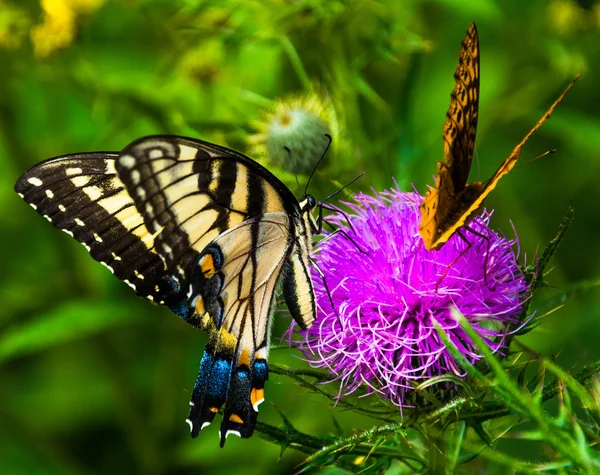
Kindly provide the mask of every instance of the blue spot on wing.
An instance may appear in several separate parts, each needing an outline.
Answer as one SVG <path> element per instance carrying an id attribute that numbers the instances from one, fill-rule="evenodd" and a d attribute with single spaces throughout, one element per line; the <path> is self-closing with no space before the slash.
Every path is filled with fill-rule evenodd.
<path id="1" fill-rule="evenodd" d="M 230 358 L 223 354 L 219 354 L 215 355 L 213 349 L 209 345 L 205 351 L 200 364 L 199 372 L 193 392 L 191 400 L 192 406 L 190 410 L 189 419 L 192 423 L 192 436 L 196 437 L 204 425 L 211 422 L 214 418 L 216 413 L 222 406 L 228 397 L 232 368 L 232 363 Z"/>
<path id="2" fill-rule="evenodd" d="M 206 387 L 206 394 L 209 396 L 220 399 L 225 399 L 227 395 L 227 391 L 231 374 L 231 363 L 222 359 L 219 359 L 215 361 L 210 372 Z"/>
<path id="3" fill-rule="evenodd" d="M 183 319 L 187 323 L 194 313 L 193 309 L 189 307 L 187 298 L 182 300 L 176 301 L 172 303 L 168 304 L 169 309 L 179 317 Z"/>
<path id="4" fill-rule="evenodd" d="M 266 360 L 261 359 L 255 361 L 253 365 L 253 386 L 260 389 L 264 387 L 264 383 L 268 378 L 268 366 Z"/>

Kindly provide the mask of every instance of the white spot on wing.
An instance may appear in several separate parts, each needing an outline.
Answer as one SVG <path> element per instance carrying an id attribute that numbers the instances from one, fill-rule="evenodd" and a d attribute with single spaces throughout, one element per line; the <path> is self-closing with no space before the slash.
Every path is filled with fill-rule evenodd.
<path id="1" fill-rule="evenodd" d="M 110 272 L 114 274 L 114 269 L 110 266 L 104 262 L 100 261 L 100 263 L 106 267 Z"/>
<path id="2" fill-rule="evenodd" d="M 24 195 L 21 193 L 17 193 L 19 197 L 24 198 Z"/>
<path id="3" fill-rule="evenodd" d="M 86 185 L 91 179 L 91 177 L 87 176 L 77 176 L 71 179 L 71 180 L 74 185 L 78 187 L 82 187 Z"/>
<path id="4" fill-rule="evenodd" d="M 106 164 L 105 174 L 116 174 L 115 161 L 113 160 L 108 160 L 107 159 Z"/>
<path id="5" fill-rule="evenodd" d="M 144 276 L 136 270 L 134 270 L 134 274 L 138 279 L 143 280 L 144 278 Z"/>
<path id="6" fill-rule="evenodd" d="M 51 199 L 54 197 L 54 193 L 50 189 L 46 189 L 45 192 L 47 197 Z"/>
<path id="7" fill-rule="evenodd" d="M 77 225 L 80 226 L 84 227 L 85 226 L 84 222 L 80 219 L 79 218 L 75 218 L 75 220 L 74 220 Z"/>
<path id="8" fill-rule="evenodd" d="M 162 150 L 157 148 L 158 149 L 153 149 L 149 151 L 149 158 L 152 159 L 158 159 L 163 157 L 164 155 Z"/>
<path id="9" fill-rule="evenodd" d="M 103 242 L 102 238 L 96 233 L 94 233 L 94 237 L 96 241 L 100 243 Z"/>
<path id="10" fill-rule="evenodd" d="M 186 422 L 189 426 L 190 428 L 190 432 L 192 432 L 193 428 L 193 424 L 191 420 L 190 419 L 186 419 L 185 423 Z"/>
<path id="11" fill-rule="evenodd" d="M 38 186 L 36 187 L 42 186 L 43 183 L 41 179 L 33 177 L 28 179 L 28 183 L 30 183 L 31 185 Z"/>
<path id="12" fill-rule="evenodd" d="M 37 206 L 35 204 L 31 203 L 30 202 L 30 206 L 35 210 L 37 210 Z"/>
<path id="13" fill-rule="evenodd" d="M 200 430 L 204 430 L 203 429 L 211 424 L 211 422 L 204 422 L 202 425 Z"/>
<path id="14" fill-rule="evenodd" d="M 61 230 L 72 237 L 74 237 L 73 233 L 71 231 L 64 229 Z"/>
<path id="15" fill-rule="evenodd" d="M 52 222 L 52 219 L 47 215 L 43 215 L 44 218 L 50 222 Z"/>
<path id="16" fill-rule="evenodd" d="M 60 205 L 59 203 L 58 208 L 61 212 L 65 212 L 66 210 L 65 206 L 61 204 Z"/>
<path id="17" fill-rule="evenodd" d="M 138 170 L 133 170 L 131 173 L 131 179 L 134 185 L 137 185 L 139 182 L 141 178 L 140 174 Z"/>
<path id="18" fill-rule="evenodd" d="M 258 406 L 263 402 L 264 402 L 264 398 L 263 398 L 259 400 L 253 405 L 253 408 L 257 413 L 259 410 Z"/>
<path id="19" fill-rule="evenodd" d="M 152 205 L 150 203 L 146 203 L 146 213 L 151 216 L 155 215 L 154 214 L 154 211 Z"/>
<path id="20" fill-rule="evenodd" d="M 237 436 L 241 438 L 241 435 L 239 431 L 231 430 L 229 430 L 226 432 L 225 439 L 229 438 L 227 437 L 232 434 Z"/>
<path id="21" fill-rule="evenodd" d="M 116 255 L 113 251 L 111 254 L 114 260 L 116 261 L 120 261 L 122 260 L 120 256 Z"/>
<path id="22" fill-rule="evenodd" d="M 136 290 L 136 286 L 127 280 L 126 279 L 122 282 L 124 282 L 130 287 L 134 290 Z"/>
<path id="23" fill-rule="evenodd" d="M 66 173 L 67 176 L 70 176 L 79 175 L 83 173 L 83 171 L 81 168 L 77 167 L 72 167 L 74 168 L 67 168 L 65 173 Z"/>
<path id="24" fill-rule="evenodd" d="M 145 190 L 141 187 L 138 187 L 137 190 L 137 194 L 139 198 L 143 200 L 146 198 L 146 194 Z"/>
<path id="25" fill-rule="evenodd" d="M 119 158 L 119 164 L 126 168 L 130 168 L 134 167 L 136 162 L 134 157 L 130 155 L 124 155 Z"/>

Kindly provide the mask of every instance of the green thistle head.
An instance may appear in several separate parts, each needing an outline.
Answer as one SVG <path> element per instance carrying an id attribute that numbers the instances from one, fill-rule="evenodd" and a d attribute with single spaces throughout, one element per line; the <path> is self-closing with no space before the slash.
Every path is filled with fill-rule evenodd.
<path id="1" fill-rule="evenodd" d="M 325 134 L 332 134 L 329 122 L 329 110 L 318 97 L 312 95 L 307 97 L 298 97 L 278 102 L 272 109 L 265 113 L 263 120 L 255 124 L 258 133 L 250 137 L 250 142 L 253 146 L 253 155 L 268 156 L 267 160 L 270 164 L 291 172 L 306 173 L 310 172 L 324 152 L 329 141 Z M 286 149 L 291 150 L 292 158 Z"/>

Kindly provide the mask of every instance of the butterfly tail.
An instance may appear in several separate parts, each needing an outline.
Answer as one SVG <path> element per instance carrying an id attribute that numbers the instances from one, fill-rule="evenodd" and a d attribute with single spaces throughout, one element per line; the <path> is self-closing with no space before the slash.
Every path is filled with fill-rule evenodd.
<path id="1" fill-rule="evenodd" d="M 249 364 L 243 358 L 237 361 L 237 366 L 232 375 L 230 387 L 223 414 L 220 433 L 222 448 L 226 439 L 231 433 L 243 438 L 253 436 L 258 414 L 258 407 L 264 400 L 264 389 L 265 383 L 268 378 L 268 365 L 266 357 L 259 352 L 255 356 L 254 361 Z"/>
<path id="2" fill-rule="evenodd" d="M 224 403 L 227 397 L 229 383 L 232 370 L 232 357 L 224 352 L 215 352 L 210 342 L 205 349 L 200 365 L 199 373 L 193 390 L 190 402 L 190 412 L 187 420 L 190 425 L 191 435 L 193 438 L 197 437 L 201 430 L 210 424 Z"/>
<path id="3" fill-rule="evenodd" d="M 220 431 L 221 448 L 223 447 L 228 436 L 233 434 L 243 438 L 248 438 L 253 434 L 257 419 L 259 405 L 264 399 L 264 388 L 268 375 L 267 355 L 265 350 L 260 350 L 255 353 L 249 347 L 235 353 L 235 347 L 227 344 L 231 342 L 221 337 L 217 346 L 212 342 L 207 345 L 200 366 L 198 377 L 191 397 L 188 421 L 190 425 L 192 438 L 211 423 L 218 412 L 223 406 L 223 416 Z"/>

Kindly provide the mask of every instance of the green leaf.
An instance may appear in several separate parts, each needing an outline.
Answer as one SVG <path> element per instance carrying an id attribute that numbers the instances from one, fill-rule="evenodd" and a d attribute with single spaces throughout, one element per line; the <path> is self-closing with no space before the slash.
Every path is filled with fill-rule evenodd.
<path id="1" fill-rule="evenodd" d="M 41 314 L 29 321 L 19 325 L 5 332 L 0 339 L 0 363 L 5 362 L 10 359 L 45 350 L 71 341 L 85 338 L 116 327 L 130 325 L 141 320 L 141 312 L 132 311 L 130 304 L 126 306 L 115 302 L 104 303 L 99 306 L 96 302 L 86 301 L 77 301 L 66 303 Z"/>

